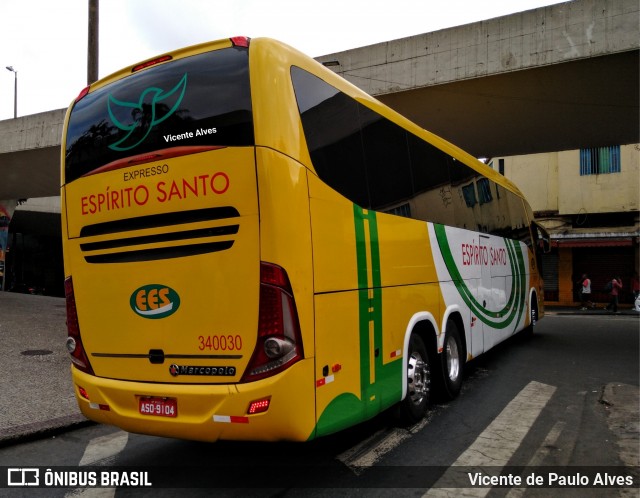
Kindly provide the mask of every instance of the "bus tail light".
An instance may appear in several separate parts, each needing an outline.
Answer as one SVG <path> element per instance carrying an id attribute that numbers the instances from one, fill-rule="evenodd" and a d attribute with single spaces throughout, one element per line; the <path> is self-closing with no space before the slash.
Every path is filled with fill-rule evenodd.
<path id="1" fill-rule="evenodd" d="M 258 339 L 255 350 L 244 376 L 242 382 L 253 381 L 273 375 L 284 370 L 303 358 L 302 342 L 296 306 L 289 280 L 285 270 L 277 265 L 262 262 L 260 269 L 260 294 L 258 328 Z"/>
<path id="2" fill-rule="evenodd" d="M 88 94 L 90 90 L 90 85 L 84 88 L 75 99 L 75 103 L 77 103 L 78 102 Z"/>
<path id="3" fill-rule="evenodd" d="M 238 36 L 236 37 L 231 37 L 230 39 L 233 45 L 237 47 L 243 47 L 247 48 L 249 47 L 250 39 L 249 37 L 242 36 Z"/>
<path id="4" fill-rule="evenodd" d="M 76 367 L 82 371 L 89 374 L 94 375 L 93 371 L 83 346 L 81 338 L 75 298 L 72 277 L 67 277 L 64 283 L 66 303 L 68 336 L 66 344 L 67 349 L 71 356 L 71 360 Z"/>
<path id="5" fill-rule="evenodd" d="M 170 55 L 165 55 L 157 58 L 146 61 L 133 67 L 131 71 L 133 73 L 152 66 L 166 62 L 170 61 L 174 58 Z"/>
<path id="6" fill-rule="evenodd" d="M 81 386 L 77 385 L 78 391 L 81 397 L 89 401 L 90 399 L 86 389 Z"/>
<path id="7" fill-rule="evenodd" d="M 269 410 L 270 402 L 270 397 L 258 400 L 255 400 L 251 402 L 247 411 L 247 414 L 251 415 L 256 414 L 263 413 Z"/>

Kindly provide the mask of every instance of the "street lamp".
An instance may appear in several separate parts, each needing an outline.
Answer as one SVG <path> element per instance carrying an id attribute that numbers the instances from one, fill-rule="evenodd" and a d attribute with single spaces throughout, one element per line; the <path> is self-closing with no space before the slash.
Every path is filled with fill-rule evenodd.
<path id="1" fill-rule="evenodd" d="M 17 71 L 12 67 L 14 66 L 6 66 L 6 69 L 14 73 L 14 119 L 17 118 Z"/>

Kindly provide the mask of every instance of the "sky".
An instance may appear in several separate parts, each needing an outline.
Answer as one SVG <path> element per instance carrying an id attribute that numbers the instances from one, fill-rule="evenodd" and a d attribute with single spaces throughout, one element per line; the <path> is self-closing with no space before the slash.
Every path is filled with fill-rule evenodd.
<path id="1" fill-rule="evenodd" d="M 101 0 L 99 8 L 99 77 L 104 77 L 121 68 L 177 48 L 232 36 L 271 37 L 284 42 L 313 57 L 484 20 L 561 2 L 552 0 L 224 0 Z M 11 65 L 17 73 L 17 113 L 21 116 L 67 107 L 87 83 L 87 38 L 88 0 L 0 0 L 0 120 L 12 119 L 14 110 L 14 88 L 16 73 L 4 68 Z"/>

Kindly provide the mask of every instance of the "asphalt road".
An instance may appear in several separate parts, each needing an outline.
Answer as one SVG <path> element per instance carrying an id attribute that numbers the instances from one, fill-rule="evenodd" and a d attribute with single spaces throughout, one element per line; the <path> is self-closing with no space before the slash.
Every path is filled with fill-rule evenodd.
<path id="1" fill-rule="evenodd" d="M 465 486 L 465 496 L 595 496 L 638 496 L 639 436 L 638 390 L 639 378 L 639 319 L 633 315 L 582 315 L 557 313 L 541 320 L 532 339 L 516 337 L 470 363 L 462 394 L 450 403 L 435 403 L 427 420 L 411 428 L 396 427 L 388 413 L 349 431 L 305 444 L 224 442 L 209 444 L 132 435 L 107 426 L 90 426 L 38 440 L 0 449 L 0 466 L 51 469 L 62 472 L 120 471 L 145 472 L 153 486 L 140 488 L 114 487 L 100 489 L 100 496 L 175 496 L 177 485 L 184 496 L 276 496 L 460 496 Z M 73 496 L 98 492 L 78 486 L 53 489 L 29 489 L 28 496 Z M 491 476 L 500 474 L 513 481 L 492 486 Z M 545 487 L 527 486 L 526 479 L 543 478 Z M 10 496 L 27 496 L 24 489 L 5 489 Z"/>

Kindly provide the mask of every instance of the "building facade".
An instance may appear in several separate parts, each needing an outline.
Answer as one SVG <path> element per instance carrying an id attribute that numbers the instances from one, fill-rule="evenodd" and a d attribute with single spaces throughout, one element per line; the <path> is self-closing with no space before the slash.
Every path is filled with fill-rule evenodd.
<path id="1" fill-rule="evenodd" d="M 622 277 L 623 289 L 620 298 L 621 304 L 630 304 L 632 300 L 632 278 L 639 272 L 640 208 L 640 143 L 494 158 L 490 162 L 491 166 L 516 183 L 526 195 L 539 222 L 547 228 L 552 238 L 552 250 L 544 260 L 545 299 L 548 304 L 575 305 L 578 301 L 578 279 L 586 272 L 592 280 L 592 297 L 595 302 L 606 303 L 610 298 L 604 290 L 605 284 L 615 276 Z"/>

